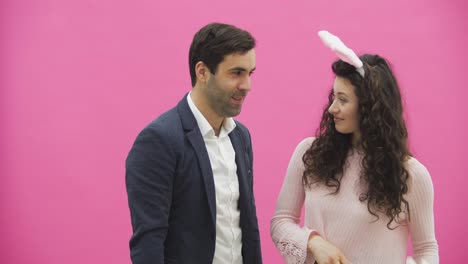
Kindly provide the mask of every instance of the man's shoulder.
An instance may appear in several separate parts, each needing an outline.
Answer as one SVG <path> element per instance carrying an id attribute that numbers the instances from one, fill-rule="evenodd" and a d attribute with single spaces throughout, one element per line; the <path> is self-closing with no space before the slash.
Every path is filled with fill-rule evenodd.
<path id="1" fill-rule="evenodd" d="M 248 129 L 244 124 L 237 120 L 234 120 L 236 124 L 236 129 L 238 129 L 243 133 L 244 133 L 248 135 L 250 134 Z"/>
<path id="2" fill-rule="evenodd" d="M 183 131 L 181 121 L 177 111 L 177 107 L 173 107 L 160 115 L 149 123 L 141 130 L 140 135 L 148 134 L 155 135 L 159 137 L 166 137 L 164 138 L 176 137 L 180 134 L 183 134 Z"/>
<path id="3" fill-rule="evenodd" d="M 157 117 L 148 124 L 145 128 L 168 127 L 166 126 L 169 126 L 174 125 L 174 123 L 180 123 L 180 118 L 177 112 L 176 106 L 164 112 Z"/>

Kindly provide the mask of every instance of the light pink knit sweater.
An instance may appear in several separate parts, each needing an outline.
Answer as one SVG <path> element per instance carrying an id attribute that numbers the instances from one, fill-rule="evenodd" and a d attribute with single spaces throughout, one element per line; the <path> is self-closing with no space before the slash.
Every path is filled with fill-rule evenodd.
<path id="1" fill-rule="evenodd" d="M 365 191 L 366 185 L 360 178 L 361 162 L 362 156 L 355 151 L 348 157 L 341 182 L 340 192 L 336 195 L 328 194 L 334 190 L 327 188 L 322 185 L 316 185 L 309 189 L 303 187 L 302 180 L 304 165 L 302 159 L 304 153 L 311 145 L 313 138 L 307 138 L 298 145 L 290 161 L 287 172 L 278 200 L 274 216 L 271 222 L 271 237 L 287 264 L 306 263 L 314 263 L 313 257 L 306 247 L 309 236 L 312 231 L 316 231 L 325 239 L 341 250 L 348 260 L 355 264 L 401 264 L 406 263 L 407 244 L 410 233 L 413 249 L 413 257 L 417 263 L 423 263 L 434 264 L 438 263 L 438 247 L 434 232 L 433 201 L 433 188 L 430 176 L 425 167 L 412 157 L 407 163 L 407 169 L 410 176 L 409 183 L 409 191 L 405 197 L 410 207 L 411 221 L 402 220 L 402 224 L 392 231 L 387 228 L 388 217 L 380 213 L 378 220 L 368 212 L 367 202 L 359 202 L 359 195 Z M 301 210 L 305 200 L 305 226 L 301 228 L 300 223 Z"/>

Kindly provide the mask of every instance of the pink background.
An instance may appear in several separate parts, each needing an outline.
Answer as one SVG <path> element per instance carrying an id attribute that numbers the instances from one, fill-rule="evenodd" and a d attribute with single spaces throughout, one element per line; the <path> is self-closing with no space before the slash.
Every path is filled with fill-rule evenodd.
<path id="1" fill-rule="evenodd" d="M 329 65 L 336 57 L 322 45 L 316 35 L 317 30 L 326 29 L 338 35 L 357 52 L 375 52 L 386 56 L 392 63 L 403 90 L 412 152 L 431 172 L 435 189 L 435 220 L 441 263 L 463 263 L 468 256 L 466 245 L 468 216 L 466 204 L 468 200 L 467 183 L 468 156 L 466 107 L 468 95 L 466 84 L 467 64 L 466 4 L 464 0 L 363 1 L 312 0 L 308 1 L 237 1 L 59 0 L 3 0 L 0 4 L 0 108 L 1 127 L 0 168 L 0 263 L 30 264 L 130 263 L 128 245 L 131 229 L 124 179 L 124 161 L 136 135 L 147 123 L 172 106 L 189 90 L 188 51 L 193 34 L 202 26 L 213 21 L 232 23 L 250 31 L 257 39 L 257 70 L 253 79 L 253 89 L 239 118 L 250 128 L 253 137 L 255 160 L 255 190 L 262 244 L 264 263 L 283 263 L 269 236 L 269 224 L 289 159 L 297 143 L 314 132 L 333 80 Z"/>

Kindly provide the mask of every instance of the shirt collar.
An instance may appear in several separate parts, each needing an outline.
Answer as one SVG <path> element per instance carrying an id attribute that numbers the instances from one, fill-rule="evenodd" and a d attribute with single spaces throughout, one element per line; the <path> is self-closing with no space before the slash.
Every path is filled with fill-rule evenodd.
<path id="1" fill-rule="evenodd" d="M 199 127 L 201 133 L 204 138 L 207 137 L 216 137 L 215 134 L 214 130 L 206 119 L 194 103 L 192 99 L 191 98 L 191 91 L 187 96 L 187 98 L 188 104 L 196 120 Z M 219 136 L 220 138 L 223 137 L 228 136 L 229 133 L 233 131 L 236 126 L 235 121 L 230 117 L 224 119 Z"/>

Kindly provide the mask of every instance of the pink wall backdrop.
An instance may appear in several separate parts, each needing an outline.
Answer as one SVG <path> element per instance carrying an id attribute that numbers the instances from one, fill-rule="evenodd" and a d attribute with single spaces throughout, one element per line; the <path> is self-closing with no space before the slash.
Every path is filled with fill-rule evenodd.
<path id="1" fill-rule="evenodd" d="M 335 58 L 320 42 L 316 35 L 317 30 L 326 29 L 337 34 L 356 51 L 382 54 L 390 60 L 400 81 L 405 98 L 412 152 L 431 172 L 435 190 L 435 210 L 436 232 L 440 247 L 441 263 L 464 263 L 468 255 L 465 241 L 468 236 L 467 189 L 468 154 L 466 106 L 468 95 L 466 84 L 467 63 L 466 4 L 464 0 L 360 1 L 315 0 L 311 1 L 228 1 L 68 0 L 3 0 L 0 4 L 0 167 L 0 263 L 31 264 L 130 263 L 128 244 L 131 228 L 124 181 L 124 161 L 136 135 L 147 123 L 176 103 L 190 88 L 187 55 L 193 34 L 202 26 L 213 21 L 232 23 L 251 31 L 258 41 L 257 68 L 253 81 L 253 88 L 239 119 L 249 126 L 253 137 L 255 160 L 255 190 L 261 234 L 264 263 L 284 263 L 269 237 L 269 225 L 289 159 L 297 143 L 314 132 L 333 80 L 329 65 Z"/>

